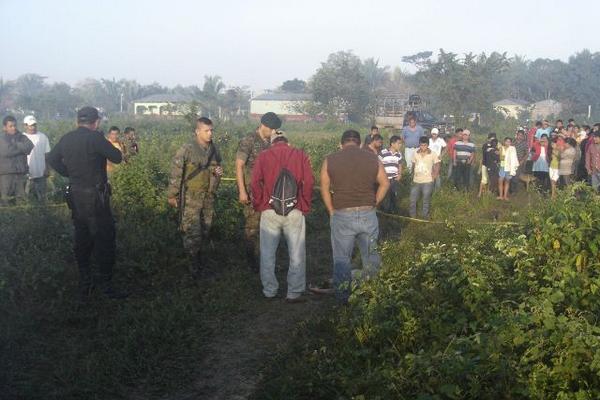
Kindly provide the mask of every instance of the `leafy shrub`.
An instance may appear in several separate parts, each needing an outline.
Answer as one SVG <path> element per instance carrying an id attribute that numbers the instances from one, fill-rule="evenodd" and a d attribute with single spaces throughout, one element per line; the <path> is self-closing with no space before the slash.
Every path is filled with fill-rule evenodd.
<path id="1" fill-rule="evenodd" d="M 422 245 L 418 252 L 399 243 L 383 244 L 384 266 L 379 278 L 357 288 L 348 308 L 339 310 L 338 315 L 310 326 L 299 335 L 310 338 L 284 354 L 273 366 L 273 373 L 267 375 L 255 398 L 309 399 L 314 398 L 351 399 L 527 399 L 600 399 L 600 330 L 596 319 L 598 314 L 597 289 L 600 200 L 588 187 L 575 186 L 545 207 L 540 207 L 531 214 L 525 226 L 485 225 L 459 233 L 440 237 L 440 241 Z"/>

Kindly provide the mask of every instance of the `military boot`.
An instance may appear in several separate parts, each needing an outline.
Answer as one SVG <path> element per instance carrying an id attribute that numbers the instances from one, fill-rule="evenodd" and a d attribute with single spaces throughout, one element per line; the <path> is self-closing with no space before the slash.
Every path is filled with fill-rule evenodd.
<path id="1" fill-rule="evenodd" d="M 260 270 L 260 261 L 258 256 L 256 253 L 253 243 L 248 243 L 246 246 L 246 256 L 247 264 L 251 271 L 255 272 L 259 272 Z"/>
<path id="2" fill-rule="evenodd" d="M 93 288 L 92 277 L 90 272 L 89 268 L 80 268 L 79 275 L 78 300 L 78 302 L 82 305 L 89 303 L 91 295 Z"/>
<path id="3" fill-rule="evenodd" d="M 113 285 L 110 278 L 105 277 L 101 276 L 100 279 L 100 284 L 98 285 L 101 292 L 106 298 L 118 300 L 124 299 L 130 296 L 128 292 L 116 289 Z"/>
<path id="4" fill-rule="evenodd" d="M 205 257 L 202 251 L 198 251 L 192 259 L 190 266 L 190 273 L 194 279 L 200 279 L 208 276 L 209 272 Z"/>

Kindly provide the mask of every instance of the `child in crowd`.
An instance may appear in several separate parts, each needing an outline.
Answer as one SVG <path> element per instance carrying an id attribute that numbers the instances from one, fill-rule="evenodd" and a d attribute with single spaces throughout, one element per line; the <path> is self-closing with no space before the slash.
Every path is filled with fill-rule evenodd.
<path id="1" fill-rule="evenodd" d="M 550 146 L 548 152 L 548 158 L 549 162 L 548 173 L 550 179 L 551 189 L 551 197 L 554 198 L 556 197 L 556 193 L 557 185 L 559 180 L 560 152 L 558 138 L 553 138 L 550 143 Z"/>
<path id="2" fill-rule="evenodd" d="M 512 144 L 512 138 L 506 137 L 503 142 L 503 145 L 499 148 L 500 165 L 498 173 L 499 178 L 498 183 L 498 190 L 499 192 L 498 199 L 508 201 L 509 199 L 509 188 L 511 179 L 515 176 L 519 165 L 519 161 L 517 156 L 516 149 Z"/>

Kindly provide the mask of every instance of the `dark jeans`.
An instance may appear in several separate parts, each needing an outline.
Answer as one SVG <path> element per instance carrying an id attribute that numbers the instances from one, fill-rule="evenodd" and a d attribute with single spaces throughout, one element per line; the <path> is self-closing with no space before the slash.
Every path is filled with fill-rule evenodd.
<path id="1" fill-rule="evenodd" d="M 544 171 L 533 171 L 533 174 L 536 179 L 536 186 L 541 190 L 546 193 L 548 193 L 550 189 L 550 182 L 549 173 Z"/>
<path id="2" fill-rule="evenodd" d="M 112 278 L 116 249 L 116 236 L 115 225 L 108 198 L 102 200 L 96 188 L 72 188 L 71 191 L 73 207 L 72 214 L 75 231 L 75 239 L 74 250 L 80 273 L 80 287 L 84 289 L 90 287 L 92 283 L 91 257 L 93 253 L 98 268 L 99 282 L 100 287 L 104 289 L 109 286 Z"/>
<path id="3" fill-rule="evenodd" d="M 9 205 L 10 200 L 14 198 L 16 203 L 24 202 L 25 198 L 25 188 L 27 177 L 23 174 L 5 174 L 0 176 L 0 206 L 5 206 Z"/>
<path id="4" fill-rule="evenodd" d="M 393 213 L 396 209 L 396 203 L 398 195 L 398 191 L 399 183 L 396 179 L 389 179 L 390 186 L 388 191 L 381 204 L 381 211 L 388 213 Z"/>
<path id="5" fill-rule="evenodd" d="M 28 181 L 27 191 L 30 197 L 32 197 L 36 201 L 42 203 L 46 202 L 47 182 L 47 177 L 40 177 L 38 178 L 30 178 Z"/>
<path id="6" fill-rule="evenodd" d="M 416 218 L 417 214 L 417 203 L 422 194 L 422 216 L 425 220 L 429 218 L 429 211 L 431 199 L 432 194 L 434 186 L 434 182 L 429 183 L 413 183 L 410 193 L 410 210 L 409 210 L 411 218 Z"/>
<path id="7" fill-rule="evenodd" d="M 571 185 L 573 182 L 573 174 L 569 174 L 571 175 L 560 175 L 559 183 L 559 187 L 562 188 L 564 188 Z"/>
<path id="8" fill-rule="evenodd" d="M 463 190 L 467 191 L 470 189 L 471 173 L 471 164 L 458 162 L 454 167 L 453 170 L 455 185 L 458 190 Z"/>

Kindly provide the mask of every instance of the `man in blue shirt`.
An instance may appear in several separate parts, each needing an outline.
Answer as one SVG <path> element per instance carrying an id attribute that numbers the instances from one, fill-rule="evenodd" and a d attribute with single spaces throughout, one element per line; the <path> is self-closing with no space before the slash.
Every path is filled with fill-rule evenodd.
<path id="1" fill-rule="evenodd" d="M 549 122 L 548 120 L 543 120 L 542 123 L 542 127 L 536 130 L 535 137 L 538 142 L 545 133 L 549 138 L 552 131 L 552 128 L 550 127 Z"/>
<path id="2" fill-rule="evenodd" d="M 424 129 L 419 125 L 417 125 L 416 118 L 414 115 L 409 115 L 409 124 L 403 128 L 402 133 L 405 145 L 405 161 L 408 169 L 412 172 L 412 160 L 415 153 L 419 147 L 419 141 L 420 137 L 424 136 Z"/>

